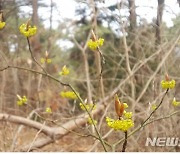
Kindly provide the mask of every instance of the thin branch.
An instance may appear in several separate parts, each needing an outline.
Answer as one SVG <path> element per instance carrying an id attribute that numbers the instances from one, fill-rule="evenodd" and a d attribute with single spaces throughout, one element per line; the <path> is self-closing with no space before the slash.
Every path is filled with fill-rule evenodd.
<path id="1" fill-rule="evenodd" d="M 152 116 L 158 109 L 161 105 L 163 102 L 163 101 L 169 90 L 169 87 L 164 94 L 161 100 L 161 101 L 155 109 L 155 111 L 154 109 L 148 117 L 147 117 L 141 125 L 143 126 Z"/>
<path id="2" fill-rule="evenodd" d="M 36 64 L 47 74 L 47 72 L 43 66 L 41 66 L 41 65 L 36 59 L 31 49 L 29 38 L 27 36 L 27 40 L 29 49 L 31 56 L 31 57 Z"/>
<path id="3" fill-rule="evenodd" d="M 125 136 L 125 139 L 123 145 L 122 152 L 125 152 L 126 151 L 127 143 L 127 134 L 128 136 L 127 131 L 124 132 Z"/>
<path id="4" fill-rule="evenodd" d="M 38 137 L 42 130 L 45 125 L 45 122 L 44 122 L 41 128 L 37 133 L 32 142 L 28 150 L 27 151 L 27 152 L 31 152 L 30 151 L 35 141 Z"/>
<path id="5" fill-rule="evenodd" d="M 18 129 L 15 134 L 13 139 L 11 147 L 11 151 L 14 151 L 15 147 L 17 143 L 17 140 L 18 136 L 24 127 L 24 125 L 20 125 L 18 128 Z M 34 110 L 28 115 L 27 119 L 31 119 L 35 112 L 35 110 Z"/>
<path id="6" fill-rule="evenodd" d="M 90 38 L 90 31 L 89 33 L 84 47 L 81 46 L 73 36 L 73 40 L 79 49 L 82 53 L 84 62 L 85 73 L 87 86 L 88 101 L 88 102 L 92 103 L 92 93 L 90 79 L 89 70 L 89 66 L 86 53 L 85 52 L 86 48 L 87 50 L 87 43 Z"/>

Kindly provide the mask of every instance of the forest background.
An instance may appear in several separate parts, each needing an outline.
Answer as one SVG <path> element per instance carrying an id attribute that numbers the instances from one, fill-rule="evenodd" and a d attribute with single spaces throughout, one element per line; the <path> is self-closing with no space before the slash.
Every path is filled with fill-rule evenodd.
<path id="1" fill-rule="evenodd" d="M 151 118 L 151 122 L 134 133 L 129 137 L 126 151 L 167 151 L 171 152 L 180 151 L 179 146 L 171 147 L 159 147 L 145 146 L 147 137 L 180 137 L 180 132 L 179 107 L 174 107 L 171 102 L 175 97 L 178 101 L 180 97 L 179 91 L 180 67 L 180 0 L 170 0 L 176 5 L 176 9 L 170 7 L 169 0 L 160 0 L 156 0 L 156 6 L 138 6 L 135 0 L 120 0 L 113 3 L 106 4 L 108 0 L 83 0 L 69 1 L 70 7 L 65 9 L 70 10 L 73 5 L 75 12 L 73 18 L 63 18 L 61 15 L 62 11 L 55 0 L 0 0 L 0 6 L 1 20 L 6 22 L 6 27 L 0 30 L 0 118 L 0 151 L 104 151 L 101 141 L 97 134 L 96 129 L 87 122 L 87 112 L 83 111 L 79 104 L 81 100 L 65 98 L 59 93 L 70 90 L 72 85 L 85 102 L 98 105 L 92 115 L 97 122 L 96 126 L 103 139 L 113 145 L 114 142 L 118 143 L 116 148 L 111 151 L 121 151 L 124 135 L 122 132 L 114 131 L 108 127 L 104 117 L 116 117 L 114 106 L 114 95 L 118 94 L 120 100 L 127 103 L 131 112 L 133 113 L 134 129 L 132 127 L 132 132 L 142 124 L 143 120 L 152 113 L 152 106 L 158 104 L 163 99 L 163 103 Z M 19 31 L 19 27 L 22 23 L 26 23 L 30 18 L 32 24 L 37 26 L 37 34 L 29 38 L 29 45 L 25 38 Z M 93 51 L 88 48 L 87 43 L 92 36 L 92 29 L 97 38 L 104 38 L 104 43 L 101 48 L 102 55 L 97 51 Z M 168 78 L 176 80 L 176 88 L 168 92 L 164 99 L 164 91 L 161 86 L 161 81 L 166 78 L 168 73 Z M 137 9 L 144 9 L 146 8 L 156 12 L 156 16 L 150 21 L 147 15 L 143 16 L 137 13 Z M 19 96 L 26 96 L 28 100 L 26 104 L 21 106 L 17 104 Z M 71 74 L 62 77 L 59 73 L 66 64 Z M 33 55 L 38 62 L 49 74 L 43 73 L 42 68 L 37 65 L 29 51 L 29 46 L 33 53 Z M 165 14 L 170 14 L 173 18 L 171 24 L 167 26 Z M 51 59 L 51 63 L 43 63 L 41 59 L 47 56 Z M 54 16 L 54 12 L 60 16 Z M 107 148 L 109 152 L 112 148 Z M 164 4 L 167 1 L 169 5 Z M 39 12 L 40 9 L 44 11 Z M 67 84 L 60 84 L 62 82 Z"/>

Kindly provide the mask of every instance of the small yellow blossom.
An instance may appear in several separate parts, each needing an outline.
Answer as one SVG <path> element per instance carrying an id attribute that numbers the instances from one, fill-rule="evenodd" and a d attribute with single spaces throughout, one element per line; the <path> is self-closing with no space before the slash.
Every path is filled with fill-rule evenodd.
<path id="1" fill-rule="evenodd" d="M 45 58 L 41 58 L 40 61 L 43 65 L 45 62 Z"/>
<path id="2" fill-rule="evenodd" d="M 108 117 L 106 117 L 106 119 L 107 125 L 115 130 L 119 130 L 124 131 L 124 132 L 129 130 L 130 128 L 134 126 L 134 122 L 130 119 L 122 120 L 124 119 L 120 120 L 122 119 L 115 120 Z"/>
<path id="3" fill-rule="evenodd" d="M 129 107 L 128 106 L 127 103 L 123 103 L 124 105 L 124 107 L 125 109 Z"/>
<path id="4" fill-rule="evenodd" d="M 74 99 L 78 99 L 77 98 L 76 94 L 72 91 L 65 91 L 67 92 L 62 91 L 61 93 L 60 91 L 60 96 L 64 98 Z"/>
<path id="5" fill-rule="evenodd" d="M 180 102 L 176 101 L 176 100 L 175 96 L 172 102 L 172 105 L 175 106 L 175 107 L 180 105 Z"/>
<path id="6" fill-rule="evenodd" d="M 21 24 L 23 25 L 20 25 L 19 29 L 22 34 L 26 37 L 30 37 L 36 34 L 37 30 L 37 28 L 38 27 L 25 24 Z"/>
<path id="7" fill-rule="evenodd" d="M 85 111 L 87 108 L 88 111 L 93 110 L 97 109 L 96 108 L 96 105 L 94 104 L 84 104 L 84 105 L 81 103 L 79 103 L 81 109 Z M 85 110 L 85 108 L 86 108 L 86 109 Z"/>
<path id="8" fill-rule="evenodd" d="M 151 107 L 152 110 L 154 111 L 157 107 L 156 103 L 155 105 L 154 103 Z"/>
<path id="9" fill-rule="evenodd" d="M 97 48 L 102 46 L 104 42 L 104 39 L 103 38 L 99 38 L 97 41 L 93 41 L 92 39 L 89 40 L 87 44 L 90 49 L 92 50 L 96 50 Z"/>
<path id="10" fill-rule="evenodd" d="M 52 60 L 48 58 L 41 58 L 40 60 L 43 65 L 45 62 L 48 64 L 52 62 Z"/>
<path id="11" fill-rule="evenodd" d="M 70 72 L 68 68 L 67 69 L 66 65 L 64 65 L 61 72 L 60 71 L 59 75 L 68 75 Z"/>
<path id="12" fill-rule="evenodd" d="M 132 112 L 124 112 L 124 116 L 128 119 L 131 119 L 132 117 Z"/>
<path id="13" fill-rule="evenodd" d="M 169 89 L 167 88 L 172 89 L 174 88 L 176 83 L 175 80 L 167 81 L 169 80 L 162 80 L 161 83 L 161 87 L 164 89 Z"/>
<path id="14" fill-rule="evenodd" d="M 103 45 L 104 43 L 104 39 L 103 38 L 99 38 L 97 41 L 97 43 L 99 47 Z"/>
<path id="15" fill-rule="evenodd" d="M 52 62 L 52 60 L 50 59 L 46 59 L 46 61 L 48 64 Z"/>
<path id="16" fill-rule="evenodd" d="M 21 106 L 27 103 L 27 97 L 26 96 L 20 97 L 22 96 L 17 95 L 18 99 L 17 104 L 19 106 Z"/>
<path id="17" fill-rule="evenodd" d="M 96 126 L 97 122 L 96 120 L 92 120 L 89 116 L 88 121 L 88 123 L 91 125 L 93 125 L 93 121 Z"/>
<path id="18" fill-rule="evenodd" d="M 5 22 L 0 21 L 0 30 L 4 28 L 6 24 Z"/>
<path id="19" fill-rule="evenodd" d="M 50 107 L 47 107 L 45 111 L 48 113 L 52 113 L 52 111 Z"/>

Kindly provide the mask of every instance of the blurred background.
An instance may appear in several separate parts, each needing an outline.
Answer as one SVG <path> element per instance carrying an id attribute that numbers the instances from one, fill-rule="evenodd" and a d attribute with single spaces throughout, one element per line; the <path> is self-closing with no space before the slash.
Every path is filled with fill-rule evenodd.
<path id="1" fill-rule="evenodd" d="M 170 79 L 176 80 L 176 88 L 171 91 L 165 99 L 161 108 L 153 117 L 158 117 L 165 116 L 180 108 L 178 107 L 174 108 L 171 104 L 174 97 L 180 101 L 179 87 L 180 75 L 180 41 L 178 38 L 180 34 L 180 0 L 62 0 L 0 0 L 0 11 L 4 13 L 2 20 L 6 22 L 5 28 L 0 31 L 0 55 L 1 69 L 9 65 L 18 66 L 42 71 L 32 60 L 28 48 L 27 40 L 19 33 L 19 26 L 31 18 L 31 24 L 37 26 L 38 30 L 36 35 L 30 38 L 31 47 L 35 57 L 40 62 L 41 58 L 45 57 L 46 51 L 49 53 L 48 57 L 52 60 L 52 64 L 43 64 L 48 73 L 61 80 L 74 86 L 84 100 L 87 99 L 91 102 L 97 103 L 101 101 L 103 97 L 111 96 L 115 91 L 119 96 L 121 101 L 129 104 L 129 110 L 133 112 L 133 119 L 136 127 L 150 114 L 152 105 L 160 102 L 164 91 L 160 86 L 161 81 L 168 72 Z M 60 97 L 59 93 L 64 90 L 68 90 L 68 88 L 60 85 L 48 78 L 35 73 L 30 72 L 17 69 L 8 69 L 0 72 L 0 112 L 27 117 L 35 110 L 41 115 L 48 118 L 57 119 L 60 124 L 64 124 L 69 120 L 84 112 L 80 109 L 78 100 L 71 100 Z M 180 151 L 180 147 L 145 147 L 146 137 L 166 136 L 171 137 L 179 137 L 180 122 L 178 114 L 166 119 L 153 123 L 142 129 L 128 140 L 127 151 L 166 151 L 171 152 Z M 24 126 L 16 140 L 16 146 L 14 143 L 14 137 L 20 125 L 1 121 L 0 132 L 0 151 L 14 151 L 19 149 L 24 145 L 31 143 L 37 131 Z M 34 151 L 103 151 L 101 144 L 96 144 L 94 139 L 90 137 L 83 137 L 70 133 L 54 143 L 45 146 Z M 99 84 L 98 59 L 97 53 L 85 47 L 91 29 L 94 29 L 95 33 L 98 37 L 104 38 L 105 42 L 101 48 L 105 61 L 102 74 L 103 78 L 103 83 Z M 114 105 L 113 97 L 109 97 L 105 102 L 107 105 L 106 110 L 99 112 L 94 118 L 99 122 L 102 120 L 98 127 L 103 136 L 111 129 L 106 126 L 105 120 L 101 116 L 109 116 L 115 118 Z M 107 141 L 111 143 L 124 137 L 121 132 L 113 132 L 106 136 Z M 17 94 L 21 96 L 26 95 L 29 103 L 25 106 L 17 106 Z M 70 75 L 62 78 L 58 74 L 65 64 L 70 70 Z M 78 132 L 88 133 L 86 124 L 75 129 Z M 30 118 L 42 123 L 42 119 L 36 115 Z M 53 113 L 49 115 L 44 111 L 47 107 L 51 108 Z M 46 124 L 50 126 L 55 126 L 48 121 Z M 122 144 L 115 150 L 120 151 Z"/>

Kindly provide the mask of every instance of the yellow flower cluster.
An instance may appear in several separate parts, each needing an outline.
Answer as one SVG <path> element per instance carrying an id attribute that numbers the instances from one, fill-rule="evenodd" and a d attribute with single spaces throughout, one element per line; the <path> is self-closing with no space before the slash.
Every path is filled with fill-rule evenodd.
<path id="1" fill-rule="evenodd" d="M 67 92 L 62 91 L 61 93 L 60 91 L 60 96 L 64 98 L 74 99 L 78 99 L 77 98 L 76 94 L 72 91 L 65 91 Z"/>
<path id="2" fill-rule="evenodd" d="M 67 69 L 66 65 L 64 65 L 61 72 L 60 71 L 59 75 L 68 75 L 70 72 L 68 68 Z"/>
<path id="3" fill-rule="evenodd" d="M 17 104 L 19 106 L 21 106 L 27 103 L 27 97 L 26 96 L 20 97 L 22 96 L 17 95 L 18 99 Z"/>
<path id="4" fill-rule="evenodd" d="M 125 118 L 130 119 L 132 118 L 132 112 L 128 112 L 124 111 L 124 113 L 123 113 L 125 117 Z"/>
<path id="5" fill-rule="evenodd" d="M 124 132 L 129 130 L 130 128 L 134 126 L 134 121 L 133 123 L 132 119 L 127 119 L 123 120 L 125 119 L 119 120 L 120 119 L 116 120 L 112 119 L 108 117 L 106 117 L 106 119 L 107 125 L 115 130 L 119 130 L 124 131 Z"/>
<path id="6" fill-rule="evenodd" d="M 45 111 L 48 113 L 52 113 L 52 111 L 50 107 L 47 107 Z"/>
<path id="7" fill-rule="evenodd" d="M 172 102 L 172 105 L 175 106 L 175 107 L 180 105 L 180 102 L 176 101 L 176 100 L 175 96 Z"/>
<path id="8" fill-rule="evenodd" d="M 21 24 L 23 25 L 20 25 L 19 29 L 22 34 L 26 37 L 30 37 L 36 34 L 37 30 L 36 26 L 32 26 L 25 24 Z"/>
<path id="9" fill-rule="evenodd" d="M 5 22 L 0 21 L 0 30 L 4 28 L 6 24 Z"/>
<path id="10" fill-rule="evenodd" d="M 119 99 L 117 93 L 115 96 L 115 110 L 119 118 L 118 120 L 110 119 L 112 118 L 106 117 L 106 119 L 107 125 L 115 130 L 127 131 L 129 129 L 134 126 L 134 123 L 131 118 L 132 118 L 132 112 L 128 112 L 123 109 L 128 108 L 128 105 L 125 103 L 121 103 L 121 101 Z"/>
<path id="11" fill-rule="evenodd" d="M 47 63 L 48 64 L 52 62 L 53 61 L 49 58 L 41 58 L 40 60 L 42 64 Z"/>
<path id="12" fill-rule="evenodd" d="M 81 103 L 79 103 L 81 109 L 85 111 L 87 108 L 88 111 L 93 110 L 97 109 L 96 108 L 96 105 L 94 104 L 84 104 L 84 105 Z M 86 109 L 85 110 L 85 108 L 86 108 Z"/>
<path id="13" fill-rule="evenodd" d="M 174 88 L 176 83 L 175 80 L 168 81 L 166 80 L 162 80 L 161 83 L 161 87 L 164 89 L 169 89 L 167 88 L 172 89 Z"/>
<path id="14" fill-rule="evenodd" d="M 97 48 L 102 46 L 104 42 L 104 39 L 102 38 L 97 39 L 99 40 L 94 41 L 91 39 L 89 40 L 87 44 L 90 49 L 92 50 L 96 50 Z"/>
<path id="15" fill-rule="evenodd" d="M 94 120 L 90 119 L 92 118 L 88 118 L 88 123 L 91 125 L 93 125 L 93 121 L 96 126 L 97 122 L 98 121 Z"/>

